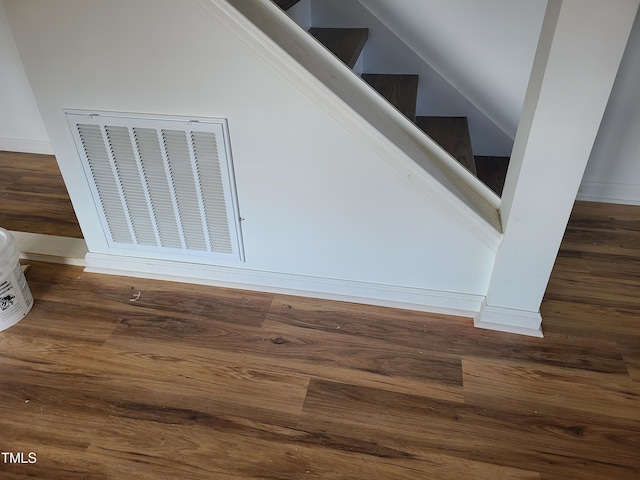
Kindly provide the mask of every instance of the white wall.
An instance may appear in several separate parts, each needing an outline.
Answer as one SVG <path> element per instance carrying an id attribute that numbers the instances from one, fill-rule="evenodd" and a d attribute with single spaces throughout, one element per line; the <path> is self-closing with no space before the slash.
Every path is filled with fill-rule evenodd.
<path id="1" fill-rule="evenodd" d="M 640 14 L 636 19 L 603 121 L 583 179 L 578 199 L 591 200 L 640 205 L 640 98 L 638 80 L 640 76 Z"/>
<path id="2" fill-rule="evenodd" d="M 0 1 L 0 150 L 18 151 L 34 153 L 53 153 L 30 87 L 25 74 L 3 6 Z"/>
<path id="3" fill-rule="evenodd" d="M 213 18 L 199 1 L 142 0 L 5 0 L 7 15 L 90 251 L 98 254 L 127 253 L 108 250 L 62 110 L 68 108 L 228 118 L 245 243 L 246 263 L 236 269 L 320 278 L 329 281 L 355 281 L 395 288 L 400 287 L 480 295 L 485 293 L 494 253 L 467 229 L 447 216 L 446 205 L 437 205 L 416 189 L 372 146 L 357 138 L 329 114 L 323 103 L 306 96 L 291 77 L 273 67 L 273 61 L 255 46 L 256 38 L 239 39 L 230 31 L 230 18 Z"/>
<path id="4" fill-rule="evenodd" d="M 513 139 L 517 128 L 546 5 L 546 0 L 393 0 L 359 0 L 421 57 Z"/>

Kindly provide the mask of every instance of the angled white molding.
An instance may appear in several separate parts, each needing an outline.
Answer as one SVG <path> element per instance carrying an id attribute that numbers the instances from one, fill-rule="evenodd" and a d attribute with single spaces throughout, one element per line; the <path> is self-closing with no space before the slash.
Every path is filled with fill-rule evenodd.
<path id="1" fill-rule="evenodd" d="M 543 337 L 542 328 L 542 318 L 539 312 L 532 312 L 502 307 L 487 305 L 486 297 L 482 302 L 480 310 L 474 317 L 474 326 L 478 328 L 537 337 Z"/>

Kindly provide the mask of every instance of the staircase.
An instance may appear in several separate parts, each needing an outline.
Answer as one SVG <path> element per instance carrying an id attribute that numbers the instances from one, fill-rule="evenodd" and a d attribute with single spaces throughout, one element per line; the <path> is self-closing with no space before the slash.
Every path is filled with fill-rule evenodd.
<path id="1" fill-rule="evenodd" d="M 419 75 L 402 74 L 364 73 L 361 78 L 404 115 L 414 123 L 469 171 L 475 175 L 499 196 L 501 196 L 509 161 L 509 157 L 500 157 L 474 156 L 466 117 L 421 116 L 417 116 L 416 109 Z M 354 67 L 367 41 L 368 29 L 364 28 L 311 28 L 308 32 L 351 69 Z M 301 0 L 273 0 L 280 8 L 286 11 Z"/>

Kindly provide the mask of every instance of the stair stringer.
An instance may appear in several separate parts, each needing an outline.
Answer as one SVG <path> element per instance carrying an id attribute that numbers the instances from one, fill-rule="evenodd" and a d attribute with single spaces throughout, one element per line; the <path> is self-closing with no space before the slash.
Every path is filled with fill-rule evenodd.
<path id="1" fill-rule="evenodd" d="M 496 252 L 502 237 L 499 210 L 500 198 L 415 125 L 372 89 L 339 60 L 302 29 L 270 0 L 196 0 L 214 16 L 223 11 L 230 21 L 224 24 L 246 45 L 264 58 L 268 58 L 272 67 L 288 82 L 329 114 L 363 144 L 376 146 L 389 165 L 411 185 L 437 205 L 447 205 L 449 216 L 457 221 L 492 250 Z"/>

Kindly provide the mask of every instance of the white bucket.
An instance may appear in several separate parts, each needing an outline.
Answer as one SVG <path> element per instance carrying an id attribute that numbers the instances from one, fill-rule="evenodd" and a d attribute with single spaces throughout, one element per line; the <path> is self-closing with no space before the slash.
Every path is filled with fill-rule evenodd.
<path id="1" fill-rule="evenodd" d="M 29 312 L 33 305 L 33 299 L 21 266 L 19 262 L 19 255 L 16 243 L 13 237 L 7 230 L 0 228 L 0 331 L 7 329 L 21 320 Z"/>

